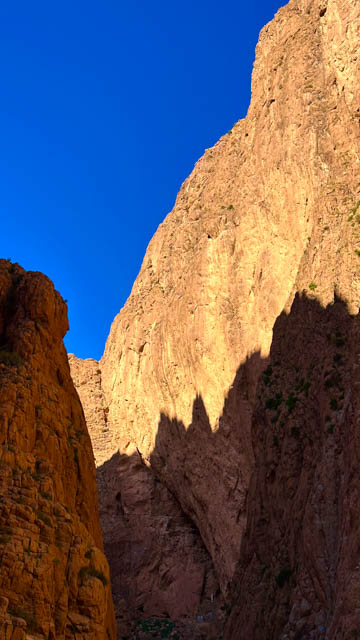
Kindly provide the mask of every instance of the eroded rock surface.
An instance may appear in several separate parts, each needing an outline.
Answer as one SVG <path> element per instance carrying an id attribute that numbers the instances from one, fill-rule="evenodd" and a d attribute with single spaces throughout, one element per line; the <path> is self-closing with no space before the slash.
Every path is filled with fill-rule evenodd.
<path id="1" fill-rule="evenodd" d="M 185 515 L 176 499 L 146 464 L 134 443 L 117 440 L 119 451 L 104 462 L 110 449 L 109 438 L 109 428 L 103 408 L 104 397 L 101 391 L 101 377 L 98 363 L 94 360 L 81 360 L 70 354 L 69 359 L 73 379 L 86 413 L 87 422 L 98 463 L 97 477 L 100 500 L 100 520 L 102 524 L 105 552 L 111 567 L 113 595 L 120 638 L 135 630 L 136 621 L 148 621 L 154 618 L 170 619 L 175 625 L 175 633 L 181 633 L 181 638 L 217 638 L 223 625 L 223 616 L 221 610 L 223 602 L 211 559 L 193 522 Z M 143 622 L 144 628 L 151 627 L 151 622 Z M 164 630 L 158 620 L 159 633 Z M 137 629 L 141 635 L 141 626 Z"/>
<path id="2" fill-rule="evenodd" d="M 67 356 L 62 340 L 68 326 L 66 305 L 49 280 L 40 273 L 26 272 L 17 265 L 0 259 L 0 568 L 0 638 L 8 640 L 83 640 L 110 640 L 116 637 L 108 565 L 104 555 L 98 513 L 95 471 L 92 449 L 81 405 L 71 379 Z"/>
<path id="3" fill-rule="evenodd" d="M 334 437 L 338 422 L 315 403 L 335 401 L 343 406 L 348 388 L 338 378 L 340 360 L 336 361 L 334 388 L 344 387 L 344 397 L 322 400 L 322 369 L 312 361 L 339 358 L 331 343 L 343 325 L 356 336 L 354 317 L 359 311 L 360 199 L 359 162 L 360 66 L 360 5 L 358 0 L 291 0 L 260 33 L 252 82 L 252 98 L 248 115 L 201 158 L 181 189 L 174 208 L 153 237 L 128 302 L 115 319 L 99 367 L 109 435 L 106 449 L 110 460 L 129 442 L 196 526 L 212 560 L 222 593 L 226 598 L 235 575 L 235 586 L 230 590 L 235 607 L 227 626 L 227 638 L 346 638 L 359 632 L 360 624 L 355 603 L 358 591 L 355 570 L 350 570 L 346 562 L 358 563 L 355 517 L 351 509 L 357 494 L 350 494 L 355 471 L 356 448 L 350 450 L 356 418 L 349 420 L 345 411 L 340 440 Z M 275 368 L 274 356 L 281 331 L 284 343 L 276 390 L 267 367 Z M 352 372 L 356 337 L 341 366 Z M 275 410 L 268 421 L 261 412 L 262 394 Z M 324 513 L 313 496 L 320 482 L 324 492 Z M 274 386 L 274 396 L 265 395 L 263 373 L 270 389 Z M 306 439 L 300 437 L 302 416 L 306 425 Z M 307 297 L 313 306 L 308 307 L 296 295 Z M 350 385 L 356 408 L 356 384 Z M 299 369 L 298 382 L 292 370 L 295 366 Z M 307 378 L 311 366 L 314 370 L 312 381 Z M 322 330 L 332 335 L 328 344 Z M 281 313 L 290 313 L 287 325 Z M 327 465 L 338 467 L 328 473 Z"/>
<path id="4" fill-rule="evenodd" d="M 359 316 L 350 317 L 344 303 L 339 300 L 325 309 L 314 299 L 296 297 L 289 315 L 281 314 L 275 325 L 270 362 L 259 385 L 253 421 L 253 441 L 256 465 L 249 492 L 248 524 L 243 540 L 238 570 L 233 589 L 234 606 L 225 637 L 229 640 L 235 638 L 261 640 L 265 638 L 324 638 L 343 640 L 358 637 L 360 630 L 359 517 L 360 481 L 358 424 L 359 420 L 360 332 Z"/>
<path id="5" fill-rule="evenodd" d="M 351 313 L 359 308 L 359 245 L 358 204 L 360 199 L 359 176 L 359 3 L 354 0 L 305 1 L 291 0 L 262 31 L 256 53 L 252 85 L 252 99 L 248 115 L 202 157 L 180 191 L 175 206 L 153 237 L 128 302 L 114 321 L 100 367 L 115 452 L 117 436 L 134 442 L 144 458 L 149 460 L 160 478 L 178 499 L 186 513 L 194 520 L 212 557 L 224 593 L 234 573 L 246 518 L 246 495 L 254 462 L 250 431 L 253 400 L 261 363 L 250 364 L 226 414 L 223 407 L 240 366 L 257 351 L 262 359 L 268 357 L 274 323 L 284 308 L 289 309 L 296 291 L 313 291 L 323 306 L 333 301 L 335 292 L 345 300 Z M 157 437 L 162 416 L 193 428 L 191 451 L 197 451 L 190 463 L 181 470 L 180 460 L 188 460 L 188 438 L 181 438 L 170 428 Z M 193 411 L 197 398 L 201 398 L 211 433 L 206 438 L 202 432 L 203 414 L 198 421 Z"/>

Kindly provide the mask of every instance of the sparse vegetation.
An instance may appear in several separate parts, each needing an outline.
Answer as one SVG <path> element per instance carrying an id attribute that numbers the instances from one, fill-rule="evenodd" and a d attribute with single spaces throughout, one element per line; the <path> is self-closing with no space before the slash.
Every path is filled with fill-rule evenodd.
<path id="1" fill-rule="evenodd" d="M 272 376 L 273 371 L 272 366 L 269 365 L 266 369 L 263 374 L 263 380 L 265 385 L 269 385 L 271 376 Z"/>
<path id="2" fill-rule="evenodd" d="M 11 535 L 6 533 L 0 533 L 0 544 L 7 544 L 11 539 Z"/>
<path id="3" fill-rule="evenodd" d="M 32 631 L 36 631 L 38 624 L 37 626 L 36 620 L 32 614 L 24 609 L 17 606 L 9 607 L 8 612 L 12 617 L 24 619 L 27 625 L 27 630 Z"/>
<path id="4" fill-rule="evenodd" d="M 353 216 L 354 215 L 357 213 L 357 212 L 360 206 L 360 199 L 356 204 L 354 208 L 353 208 L 351 212 Z"/>
<path id="5" fill-rule="evenodd" d="M 286 404 L 288 408 L 289 412 L 291 412 L 295 407 L 298 400 L 298 398 L 291 392 L 288 397 L 286 401 Z"/>
<path id="6" fill-rule="evenodd" d="M 271 423 L 274 424 L 277 422 L 280 416 L 280 412 L 277 412 L 271 419 Z"/>
<path id="7" fill-rule="evenodd" d="M 305 380 L 303 377 L 297 384 L 295 388 L 295 391 L 302 393 L 304 392 L 306 395 L 307 397 L 311 384 L 309 381 L 305 381 Z"/>
<path id="8" fill-rule="evenodd" d="M 291 568 L 287 566 L 283 566 L 280 570 L 279 574 L 275 577 L 276 584 L 281 588 L 288 582 L 293 572 Z"/>
<path id="9" fill-rule="evenodd" d="M 174 634 L 175 623 L 169 619 L 155 618 L 148 618 L 150 619 L 141 620 L 136 623 L 137 627 L 144 633 L 148 633 L 152 636 L 160 635 L 161 638 L 166 638 L 170 637 L 176 640 L 180 637 L 177 633 Z"/>
<path id="10" fill-rule="evenodd" d="M 49 516 L 45 513 L 41 511 L 38 511 L 37 514 L 37 518 L 44 523 L 49 526 L 51 526 L 51 520 Z"/>
<path id="11" fill-rule="evenodd" d="M 309 285 L 309 289 L 312 291 L 315 291 L 317 287 L 317 286 L 313 280 Z"/>
<path id="12" fill-rule="evenodd" d="M 265 405 L 266 409 L 275 410 L 279 409 L 278 408 L 281 404 L 283 399 L 282 394 L 283 393 L 277 393 L 274 397 L 270 398 L 267 400 Z"/>
<path id="13" fill-rule="evenodd" d="M 105 575 L 100 571 L 92 567 L 85 566 L 80 569 L 79 574 L 79 578 L 83 581 L 84 581 L 88 578 L 94 577 L 100 580 L 103 584 L 105 587 L 107 584 L 107 579 Z"/>
<path id="14" fill-rule="evenodd" d="M 330 388 L 335 385 L 334 377 L 330 375 L 331 376 L 327 378 L 324 383 L 324 387 L 326 388 Z"/>
<path id="15" fill-rule="evenodd" d="M 49 493 L 45 492 L 40 492 L 41 497 L 47 500 L 51 500 L 52 498 L 52 497 Z"/>
<path id="16" fill-rule="evenodd" d="M 8 366 L 14 366 L 19 367 L 23 364 L 23 360 L 17 352 L 11 351 L 4 348 L 0 349 L 0 363 L 5 365 Z"/>

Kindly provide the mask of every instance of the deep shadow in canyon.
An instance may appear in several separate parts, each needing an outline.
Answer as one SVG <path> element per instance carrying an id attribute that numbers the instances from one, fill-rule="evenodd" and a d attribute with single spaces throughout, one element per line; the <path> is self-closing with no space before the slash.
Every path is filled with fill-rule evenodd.
<path id="1" fill-rule="evenodd" d="M 216 431 L 212 431 L 202 397 L 194 399 L 192 421 L 187 430 L 182 422 L 161 414 L 155 448 L 149 460 L 143 460 L 138 450 L 129 455 L 116 454 L 98 470 L 99 488 L 105 547 L 111 567 L 115 607 L 125 629 L 127 611 L 137 622 L 156 616 L 176 619 L 180 638 L 221 638 L 224 621 L 226 640 L 294 638 L 353 638 L 359 630 L 359 545 L 357 533 L 359 522 L 359 437 L 356 431 L 360 381 L 358 316 L 349 316 L 345 304 L 339 299 L 325 309 L 313 298 L 296 295 L 289 315 L 282 313 L 275 324 L 270 355 L 265 361 L 256 352 L 240 366 L 227 396 Z M 230 585 L 224 578 L 233 570 L 234 577 Z M 228 566 L 228 574 L 221 571 L 221 562 Z M 219 522 L 223 522 L 222 536 L 218 534 Z"/>

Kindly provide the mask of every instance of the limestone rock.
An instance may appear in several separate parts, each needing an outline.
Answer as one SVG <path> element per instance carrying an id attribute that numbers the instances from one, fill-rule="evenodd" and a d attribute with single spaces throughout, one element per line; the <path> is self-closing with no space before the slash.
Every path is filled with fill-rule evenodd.
<path id="1" fill-rule="evenodd" d="M 115 633 L 108 565 L 104 555 L 98 513 L 95 470 L 92 449 L 81 405 L 71 379 L 67 357 L 62 339 L 68 327 L 66 305 L 47 278 L 40 273 L 26 272 L 15 264 L 0 259 L 0 552 L 1 556 L 0 579 L 0 637 L 9 640 L 41 639 L 64 640 L 70 639 L 107 640 L 115 637 Z M 78 625 L 79 614 L 87 623 Z"/>
<path id="2" fill-rule="evenodd" d="M 174 207 L 152 239 L 128 301 L 114 321 L 99 368 L 108 431 L 106 455 L 110 461 L 125 454 L 127 443 L 132 443 L 142 460 L 195 524 L 210 555 L 224 598 L 230 594 L 234 607 L 225 631 L 228 640 L 255 638 L 351 638 L 359 632 L 357 567 L 359 559 L 356 530 L 357 477 L 356 410 L 358 400 L 356 359 L 360 277 L 359 86 L 360 5 L 358 0 L 291 0 L 261 32 L 253 71 L 251 104 L 246 118 L 238 123 L 213 148 L 207 150 L 181 188 Z M 334 349 L 345 334 L 348 340 L 344 355 Z M 338 395 L 326 395 L 322 388 L 338 390 Z"/>
<path id="3" fill-rule="evenodd" d="M 269 353 L 274 323 L 283 309 L 289 310 L 296 291 L 312 292 L 323 306 L 333 301 L 335 292 L 345 300 L 351 313 L 359 309 L 359 226 L 357 220 L 360 191 L 358 176 L 359 158 L 358 82 L 359 6 L 358 0 L 291 0 L 262 31 L 257 49 L 252 82 L 252 98 L 248 115 L 201 158 L 181 189 L 173 209 L 151 241 L 129 300 L 115 319 L 100 364 L 103 390 L 109 410 L 107 418 L 113 437 L 113 453 L 117 448 L 116 437 L 135 442 L 143 458 L 147 459 L 196 524 L 211 555 L 224 593 L 234 573 L 246 519 L 246 497 L 254 462 L 251 441 L 251 416 L 258 376 Z M 236 375 L 241 366 L 242 378 Z"/>

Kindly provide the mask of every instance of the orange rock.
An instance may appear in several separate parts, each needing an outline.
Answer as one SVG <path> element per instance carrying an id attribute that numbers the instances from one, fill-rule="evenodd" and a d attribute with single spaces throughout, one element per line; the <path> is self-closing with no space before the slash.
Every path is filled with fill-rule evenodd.
<path id="1" fill-rule="evenodd" d="M 98 513 L 93 454 L 80 403 L 72 382 L 62 338 L 67 329 L 66 305 L 46 277 L 38 273 L 26 272 L 17 265 L 0 259 L 0 469 L 1 473 L 0 542 L 1 563 L 0 574 L 0 637 L 12 640 L 47 637 L 56 640 L 72 639 L 77 631 L 76 623 L 70 620 L 70 612 L 81 613 L 86 609 L 87 629 L 82 636 L 88 640 L 115 638 L 115 633 L 108 567 L 103 552 Z M 84 578 L 82 567 L 88 567 L 95 575 L 87 589 L 86 608 L 83 602 Z M 89 560 L 87 552 L 89 547 L 95 551 Z"/>

